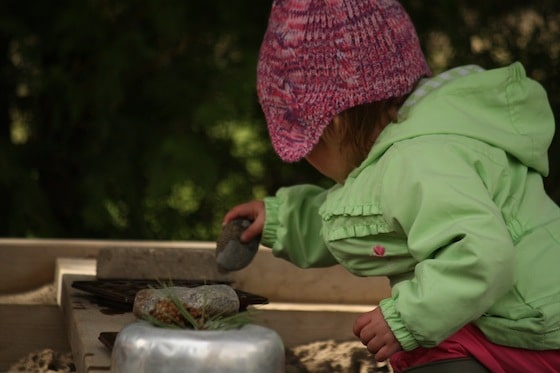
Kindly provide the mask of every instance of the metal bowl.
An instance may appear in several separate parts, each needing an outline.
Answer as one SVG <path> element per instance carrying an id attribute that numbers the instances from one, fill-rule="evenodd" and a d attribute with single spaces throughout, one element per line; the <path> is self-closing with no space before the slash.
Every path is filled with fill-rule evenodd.
<path id="1" fill-rule="evenodd" d="M 258 325 L 248 324 L 239 329 L 222 331 L 206 330 L 172 329 L 156 327 L 144 321 L 138 321 L 124 327 L 117 336 L 112 352 L 111 371 L 115 373 L 133 373 L 218 372 L 285 372 L 285 353 L 282 341 L 278 334 L 272 330 Z"/>

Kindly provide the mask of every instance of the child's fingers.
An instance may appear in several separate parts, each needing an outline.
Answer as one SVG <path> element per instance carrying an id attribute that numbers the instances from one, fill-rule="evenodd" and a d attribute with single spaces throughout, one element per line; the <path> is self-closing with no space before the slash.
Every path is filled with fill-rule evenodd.
<path id="1" fill-rule="evenodd" d="M 256 219 L 242 234 L 240 238 L 242 242 L 247 242 L 261 235 L 262 234 L 263 224 L 260 220 L 261 219 Z"/>
<path id="2" fill-rule="evenodd" d="M 236 218 L 244 218 L 253 221 L 260 219 L 264 221 L 264 212 L 265 210 L 263 201 L 257 200 L 252 201 L 238 205 L 229 210 L 225 215 L 223 220 L 223 224 L 226 224 L 230 221 Z"/>
<path id="3" fill-rule="evenodd" d="M 355 321 L 353 327 L 353 332 L 355 336 L 359 338 L 360 336 L 361 331 L 363 328 L 365 326 L 370 322 L 371 318 L 369 311 L 368 313 L 361 314 Z"/>
<path id="4" fill-rule="evenodd" d="M 224 225 L 228 223 L 232 220 L 236 218 L 245 218 L 250 217 L 251 210 L 250 210 L 248 202 L 244 204 L 238 205 L 234 207 L 227 212 L 224 217 L 223 222 Z"/>

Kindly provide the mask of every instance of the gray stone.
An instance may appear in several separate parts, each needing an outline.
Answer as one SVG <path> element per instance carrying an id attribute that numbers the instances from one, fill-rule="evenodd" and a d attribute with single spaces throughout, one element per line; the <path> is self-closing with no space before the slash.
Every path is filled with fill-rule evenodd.
<path id="1" fill-rule="evenodd" d="M 240 237 L 244 230 L 250 226 L 251 222 L 246 219 L 234 219 L 224 226 L 217 241 L 216 252 L 216 263 L 220 272 L 238 271 L 244 268 L 250 264 L 258 250 L 260 242 L 260 237 L 254 239 L 246 243 L 240 242 Z"/>
<path id="2" fill-rule="evenodd" d="M 98 279 L 155 279 L 164 282 L 168 280 L 197 280 L 220 281 L 231 281 L 231 277 L 224 273 L 220 273 L 216 267 L 214 251 L 211 247 L 206 248 L 164 247 L 107 247 L 99 250 L 96 270 Z"/>

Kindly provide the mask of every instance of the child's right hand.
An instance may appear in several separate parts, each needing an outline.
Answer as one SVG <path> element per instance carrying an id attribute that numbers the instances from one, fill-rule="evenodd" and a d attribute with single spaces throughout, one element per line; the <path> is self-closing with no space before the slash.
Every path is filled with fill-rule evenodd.
<path id="1" fill-rule="evenodd" d="M 236 218 L 245 218 L 251 220 L 252 224 L 244 231 L 240 238 L 242 242 L 247 242 L 261 235 L 264 227 L 265 217 L 265 206 L 263 200 L 255 200 L 238 205 L 229 210 L 224 217 L 223 224 L 226 224 L 230 221 Z"/>
<path id="2" fill-rule="evenodd" d="M 381 362 L 390 358 L 395 353 L 402 350 L 401 346 L 385 319 L 381 311 L 381 307 L 377 307 L 371 311 L 361 314 L 356 320 L 353 327 L 353 332 L 367 348 L 369 352 L 373 355 L 376 361 Z"/>

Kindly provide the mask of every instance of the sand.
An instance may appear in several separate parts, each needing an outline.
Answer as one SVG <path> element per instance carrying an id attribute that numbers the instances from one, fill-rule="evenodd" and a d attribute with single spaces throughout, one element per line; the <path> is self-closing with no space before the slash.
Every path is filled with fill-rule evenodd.
<path id="1" fill-rule="evenodd" d="M 392 372 L 391 368 L 385 363 L 375 363 L 361 344 L 354 341 L 339 342 L 332 340 L 320 341 L 295 347 L 286 351 L 286 373 L 329 373 L 333 372 L 372 373 L 385 373 Z M 23 357 L 9 368 L 8 373 L 26 372 L 43 373 L 76 372 L 71 353 L 66 353 L 45 349 L 45 350 L 33 352 Z"/>

